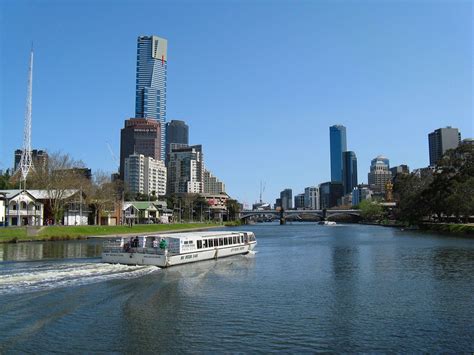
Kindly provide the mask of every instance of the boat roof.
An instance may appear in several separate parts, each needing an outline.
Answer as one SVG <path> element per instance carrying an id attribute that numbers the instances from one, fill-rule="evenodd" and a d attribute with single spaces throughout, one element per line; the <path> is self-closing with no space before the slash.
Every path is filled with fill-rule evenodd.
<path id="1" fill-rule="evenodd" d="M 151 234 L 141 237 L 164 237 L 181 239 L 190 238 L 199 238 L 220 237 L 231 236 L 236 235 L 242 233 L 251 233 L 253 232 L 245 231 L 203 231 L 201 232 L 189 232 L 173 233 L 169 233 Z M 128 236 L 123 238 L 129 238 Z"/>

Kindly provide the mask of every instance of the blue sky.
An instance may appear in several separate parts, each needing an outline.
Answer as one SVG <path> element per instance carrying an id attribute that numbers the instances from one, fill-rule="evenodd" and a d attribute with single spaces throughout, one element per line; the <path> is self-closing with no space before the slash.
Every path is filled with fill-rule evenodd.
<path id="1" fill-rule="evenodd" d="M 429 161 L 427 133 L 448 125 L 459 128 L 463 137 L 473 137 L 473 7 L 471 1 L 196 1 L 73 1 L 45 0 L 39 1 L 1 0 L 0 8 L 0 170 L 13 166 L 13 149 L 21 148 L 29 50 L 33 40 L 35 49 L 32 139 L 33 148 L 68 153 L 94 170 L 112 172 L 117 168 L 106 146 L 108 141 L 118 158 L 120 130 L 124 120 L 134 115 L 136 48 L 136 36 L 155 34 L 168 39 L 168 96 L 167 119 L 184 119 L 190 126 L 191 144 L 203 144 L 206 166 L 225 183 L 229 194 L 248 204 L 258 200 L 260 181 L 265 181 L 264 199 L 272 203 L 282 189 L 290 187 L 295 195 L 307 187 L 330 180 L 329 153 L 329 125 L 344 124 L 347 128 L 348 149 L 356 152 L 358 159 L 359 182 L 366 182 L 371 159 L 380 154 L 387 156 L 392 165 L 407 164 L 412 168 L 427 166 Z"/>

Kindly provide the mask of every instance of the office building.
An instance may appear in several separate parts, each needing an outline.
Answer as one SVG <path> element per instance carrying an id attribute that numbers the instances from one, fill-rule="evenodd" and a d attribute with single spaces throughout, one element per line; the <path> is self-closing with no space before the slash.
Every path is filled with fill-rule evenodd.
<path id="1" fill-rule="evenodd" d="M 373 190 L 374 194 L 381 195 L 385 195 L 385 186 L 387 182 L 391 180 L 392 174 L 390 170 L 389 162 L 388 158 L 380 155 L 375 158 L 371 161 L 370 171 L 368 174 L 368 181 L 369 187 Z"/>
<path id="2" fill-rule="evenodd" d="M 320 208 L 320 204 L 319 187 L 315 186 L 311 186 L 313 187 L 307 187 L 305 188 L 304 197 L 304 207 L 308 209 L 315 210 L 319 210 Z"/>
<path id="3" fill-rule="evenodd" d="M 31 152 L 33 165 L 34 168 L 38 168 L 45 167 L 48 159 L 48 155 L 46 151 L 42 150 L 33 149 Z M 13 171 L 16 172 L 19 167 L 23 150 L 21 149 L 17 149 L 14 153 L 14 167 Z"/>
<path id="4" fill-rule="evenodd" d="M 369 185 L 364 185 L 360 184 L 362 185 L 358 185 L 353 189 L 352 194 L 352 206 L 357 206 L 361 201 L 365 200 L 369 200 L 371 199 L 373 194 L 372 190 L 370 190 Z"/>
<path id="5" fill-rule="evenodd" d="M 320 209 L 326 209 L 334 207 L 340 204 L 343 196 L 343 184 L 340 182 L 335 182 L 329 181 L 331 182 L 326 182 L 319 185 L 320 201 Z"/>
<path id="6" fill-rule="evenodd" d="M 163 161 L 154 159 L 150 157 L 146 157 L 142 154 L 133 154 L 125 158 L 124 167 L 124 181 L 127 187 L 132 194 L 141 194 L 161 196 L 166 194 L 167 175 L 166 168 Z"/>
<path id="7" fill-rule="evenodd" d="M 124 127 L 121 131 L 120 154 L 120 175 L 123 180 L 124 176 L 124 166 L 125 158 L 133 154 L 141 154 L 146 157 L 150 157 L 156 160 L 161 160 L 161 125 L 158 120 L 141 118 L 132 118 L 125 121 Z"/>
<path id="8" fill-rule="evenodd" d="M 304 207 L 305 196 L 303 192 L 302 194 L 295 195 L 294 199 L 294 203 L 295 209 L 304 209 L 305 205 Z"/>
<path id="9" fill-rule="evenodd" d="M 343 164 L 342 157 L 342 153 L 347 150 L 346 135 L 346 127 L 342 125 L 335 125 L 330 127 L 330 154 L 331 176 L 331 181 L 336 182 L 342 182 L 343 178 L 342 177 Z"/>
<path id="10" fill-rule="evenodd" d="M 209 171 L 206 169 L 204 169 L 204 193 L 211 194 L 216 194 L 225 193 L 225 184 L 222 182 Z"/>
<path id="11" fill-rule="evenodd" d="M 281 204 L 281 208 L 284 210 L 292 209 L 293 202 L 292 193 L 292 189 L 287 188 L 280 193 Z"/>
<path id="12" fill-rule="evenodd" d="M 453 128 L 449 126 L 445 128 L 440 128 L 434 131 L 428 135 L 429 145 L 429 151 L 430 165 L 433 166 L 437 164 L 437 163 L 448 149 L 453 149 L 457 148 L 460 143 L 461 139 L 461 135 L 457 128 Z"/>
<path id="13" fill-rule="evenodd" d="M 392 181 L 395 182 L 398 176 L 404 175 L 408 175 L 410 171 L 408 166 L 404 164 L 397 166 L 390 168 L 390 169 L 392 176 Z"/>
<path id="14" fill-rule="evenodd" d="M 166 163 L 168 163 L 170 150 L 171 148 L 171 144 L 179 144 L 179 147 L 183 147 L 189 145 L 189 128 L 187 124 L 183 121 L 179 120 L 172 120 L 166 124 Z"/>
<path id="15" fill-rule="evenodd" d="M 171 149 L 168 170 L 168 194 L 179 193 L 204 193 L 204 166 L 202 148 L 201 144 L 187 147 Z"/>
<path id="16" fill-rule="evenodd" d="M 344 190 L 344 195 L 351 193 L 354 187 L 358 184 L 357 167 L 357 161 L 356 154 L 352 151 L 345 151 L 342 153 L 343 163 L 343 181 L 342 179 Z"/>
<path id="17" fill-rule="evenodd" d="M 136 100 L 135 117 L 140 118 L 145 118 L 158 120 L 161 124 L 162 129 L 160 132 L 160 143 L 161 147 L 159 159 L 165 161 L 165 126 L 166 118 L 167 62 L 167 40 L 156 36 L 139 36 L 137 42 L 137 59 L 136 82 Z"/>

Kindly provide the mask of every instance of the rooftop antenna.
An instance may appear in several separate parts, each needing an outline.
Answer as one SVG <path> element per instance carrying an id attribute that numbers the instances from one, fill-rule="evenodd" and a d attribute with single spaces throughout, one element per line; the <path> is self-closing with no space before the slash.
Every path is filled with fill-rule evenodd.
<path id="1" fill-rule="evenodd" d="M 20 186 L 23 182 L 23 190 L 26 190 L 26 181 L 29 171 L 34 168 L 32 163 L 31 144 L 31 128 L 32 106 L 32 91 L 33 69 L 33 43 L 32 43 L 30 55 L 27 92 L 26 107 L 24 119 L 23 146 L 19 167 L 20 172 L 21 170 L 21 175 Z"/>

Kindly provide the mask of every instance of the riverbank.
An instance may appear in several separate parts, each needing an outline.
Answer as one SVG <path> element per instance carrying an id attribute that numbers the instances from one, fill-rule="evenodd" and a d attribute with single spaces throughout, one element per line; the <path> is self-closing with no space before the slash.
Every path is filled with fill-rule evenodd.
<path id="1" fill-rule="evenodd" d="M 85 239 L 95 237 L 101 237 L 137 235 L 160 232 L 179 232 L 195 230 L 203 230 L 222 226 L 221 224 L 213 223 L 181 223 L 179 224 L 166 224 L 134 225 L 133 227 L 125 226 L 55 226 L 33 227 L 18 227 L 0 228 L 0 243 L 6 243 L 38 241 L 45 241 L 66 240 Z"/>
<path id="2" fill-rule="evenodd" d="M 424 231 L 440 232 L 445 233 L 462 234 L 472 236 L 474 236 L 474 224 L 461 224 L 439 223 L 425 223 L 420 225 L 420 229 Z"/>

